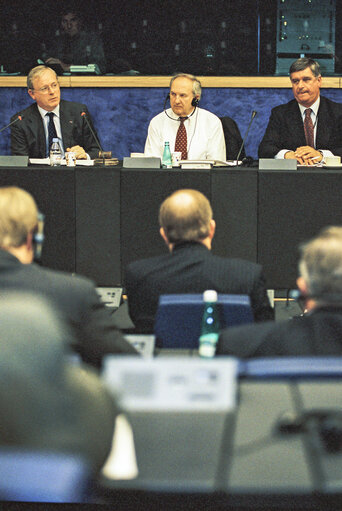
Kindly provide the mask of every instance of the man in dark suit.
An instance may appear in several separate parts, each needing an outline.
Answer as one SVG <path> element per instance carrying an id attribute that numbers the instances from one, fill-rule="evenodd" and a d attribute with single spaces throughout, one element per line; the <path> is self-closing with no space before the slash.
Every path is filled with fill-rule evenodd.
<path id="1" fill-rule="evenodd" d="M 337 355 L 342 355 L 342 227 L 330 227 L 324 229 L 318 236 L 301 247 L 301 256 L 299 266 L 299 276 L 297 283 L 300 292 L 305 301 L 305 314 L 282 322 L 266 322 L 262 324 L 226 329 L 221 332 L 216 353 L 220 355 L 232 355 L 243 358 L 273 356 L 309 356 L 318 355 L 322 356 Z"/>
<path id="2" fill-rule="evenodd" d="M 150 258 L 134 262 L 127 267 L 125 282 L 128 299 L 129 313 L 137 329 L 141 331 L 153 331 L 159 296 L 163 294 L 192 293 L 201 293 L 207 289 L 215 289 L 218 293 L 249 294 L 251 303 L 256 321 L 273 319 L 274 315 L 267 296 L 261 266 L 244 260 L 219 257 L 211 254 L 211 245 L 215 230 L 215 222 L 212 217 L 212 210 L 208 199 L 197 190 L 177 190 L 161 204 L 159 215 L 160 233 L 169 249 L 169 254 Z"/>
<path id="3" fill-rule="evenodd" d="M 11 151 L 13 155 L 27 155 L 31 158 L 43 158 L 48 157 L 51 143 L 51 132 L 58 138 L 63 155 L 65 151 L 73 151 L 77 159 L 87 159 L 88 155 L 92 158 L 98 157 L 99 148 L 87 122 L 92 123 L 89 113 L 85 105 L 60 99 L 60 88 L 55 71 L 45 66 L 37 66 L 30 71 L 27 78 L 28 92 L 32 99 L 36 102 L 26 109 L 17 113 L 10 120 L 18 119 L 11 127 Z"/>
<path id="4" fill-rule="evenodd" d="M 286 104 L 273 108 L 265 134 L 260 144 L 258 154 L 260 158 L 275 158 L 296 159 L 299 164 L 312 165 L 321 161 L 328 156 L 342 156 L 342 104 L 336 103 L 320 95 L 320 90 L 322 78 L 319 63 L 309 58 L 300 58 L 293 63 L 290 68 L 290 78 L 295 99 Z"/>
<path id="5" fill-rule="evenodd" d="M 72 347 L 82 358 L 86 362 L 99 368 L 103 356 L 109 353 L 136 354 L 136 350 L 124 339 L 113 323 L 112 317 L 108 310 L 101 301 L 92 282 L 84 277 L 69 275 L 63 272 L 53 271 L 33 263 L 38 227 L 38 211 L 34 200 L 30 194 L 19 187 L 0 188 L 0 288 L 2 292 L 9 290 L 32 291 L 51 301 L 58 311 L 59 310 L 71 328 L 76 341 Z"/>
<path id="6" fill-rule="evenodd" d="M 0 297 L 0 348 L 1 354 L 0 377 L 0 410 L 1 416 L 0 445 L 17 448 L 61 452 L 82 456 L 93 471 L 97 471 L 102 467 L 111 449 L 116 417 L 119 411 L 114 399 L 102 383 L 97 374 L 88 367 L 76 365 L 68 356 L 68 346 L 72 336 L 53 304 L 35 294 L 23 292 L 7 292 L 2 291 Z"/>

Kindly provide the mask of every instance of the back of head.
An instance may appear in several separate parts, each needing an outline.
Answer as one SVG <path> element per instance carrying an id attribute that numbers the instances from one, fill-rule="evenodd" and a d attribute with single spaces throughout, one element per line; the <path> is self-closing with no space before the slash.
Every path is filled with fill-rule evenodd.
<path id="1" fill-rule="evenodd" d="M 307 57 L 303 57 L 298 59 L 291 64 L 289 72 L 290 76 L 293 73 L 305 70 L 305 69 L 310 68 L 310 69 L 315 77 L 321 76 L 320 66 L 318 62 L 312 59 Z"/>
<path id="2" fill-rule="evenodd" d="M 320 303 L 338 303 L 342 304 L 342 227 L 336 227 L 332 226 L 324 229 L 314 238 L 300 247 L 301 253 L 301 257 L 299 265 L 300 274 L 304 279 L 308 287 L 308 295 Z"/>
<path id="3" fill-rule="evenodd" d="M 165 233 L 170 243 L 178 243 L 186 241 L 199 241 L 204 239 L 209 235 L 210 229 L 210 222 L 212 219 L 212 210 L 208 200 L 200 191 L 189 189 L 183 189 L 175 192 L 166 199 L 165 199 L 160 208 L 159 215 L 159 222 Z"/>
<path id="4" fill-rule="evenodd" d="M 35 201 L 29 193 L 17 187 L 5 187 L 0 189 L 0 247 L 3 249 L 8 249 L 12 247 L 19 247 L 25 243 L 28 235 L 37 226 L 38 218 L 38 210 Z"/>

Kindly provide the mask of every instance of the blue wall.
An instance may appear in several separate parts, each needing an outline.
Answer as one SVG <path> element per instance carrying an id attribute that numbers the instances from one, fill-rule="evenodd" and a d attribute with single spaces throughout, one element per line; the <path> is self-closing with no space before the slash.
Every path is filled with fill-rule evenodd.
<path id="1" fill-rule="evenodd" d="M 86 103 L 91 114 L 104 150 L 112 150 L 114 156 L 120 159 L 132 152 L 139 152 L 143 151 L 149 120 L 163 109 L 164 100 L 168 90 L 163 88 L 62 88 L 62 95 L 64 99 Z M 220 116 L 228 115 L 236 120 L 243 137 L 246 131 L 253 109 L 258 112 L 246 143 L 246 153 L 257 159 L 257 149 L 266 127 L 270 113 L 271 108 L 292 99 L 292 89 L 260 88 L 253 89 L 243 88 L 209 88 L 204 90 L 201 102 L 201 107 L 205 108 Z M 14 113 L 30 105 L 31 101 L 25 88 L 13 88 L 1 87 L 0 92 L 0 126 L 6 125 Z M 0 134 L 0 154 L 10 154 L 10 129 Z M 323 89 L 322 93 L 327 97 L 338 102 L 342 102 L 342 89 Z"/>

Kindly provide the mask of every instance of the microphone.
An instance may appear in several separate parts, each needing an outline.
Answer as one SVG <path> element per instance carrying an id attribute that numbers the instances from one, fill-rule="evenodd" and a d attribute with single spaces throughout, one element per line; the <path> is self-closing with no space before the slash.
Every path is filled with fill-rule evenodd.
<path id="1" fill-rule="evenodd" d="M 0 133 L 5 130 L 9 127 L 15 123 L 20 120 L 20 122 L 23 118 L 23 116 L 19 115 L 15 119 L 8 124 L 2 128 L 0 129 Z"/>
<path id="2" fill-rule="evenodd" d="M 84 110 L 81 114 L 81 116 L 85 118 L 87 124 L 99 149 L 99 156 L 100 158 L 100 153 L 103 153 L 103 150 L 101 145 L 87 117 L 86 111 L 85 113 Z"/>
<path id="3" fill-rule="evenodd" d="M 251 119 L 248 126 L 245 136 L 243 140 L 237 156 L 236 159 L 236 165 L 238 165 L 239 158 L 240 156 L 246 140 L 251 126 L 253 121 L 257 114 L 257 111 L 253 110 L 252 112 Z"/>

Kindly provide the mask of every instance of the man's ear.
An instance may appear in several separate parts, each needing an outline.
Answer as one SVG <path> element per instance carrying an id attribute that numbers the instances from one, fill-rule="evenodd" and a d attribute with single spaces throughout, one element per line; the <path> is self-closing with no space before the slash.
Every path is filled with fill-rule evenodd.
<path id="1" fill-rule="evenodd" d="M 28 93 L 33 100 L 35 100 L 35 94 L 33 90 L 34 89 L 28 89 Z"/>
<path id="2" fill-rule="evenodd" d="M 302 296 L 307 297 L 308 295 L 308 287 L 306 282 L 303 277 L 302 278 L 301 276 L 297 278 L 297 286 Z"/>
<path id="3" fill-rule="evenodd" d="M 163 228 L 164 227 L 161 227 L 159 233 L 160 231 L 160 234 L 166 244 L 169 245 L 169 242 L 165 232 Z"/>
<path id="4" fill-rule="evenodd" d="M 210 222 L 209 235 L 210 239 L 214 239 L 213 238 L 215 234 L 216 228 L 216 223 L 214 219 L 211 219 Z"/>

